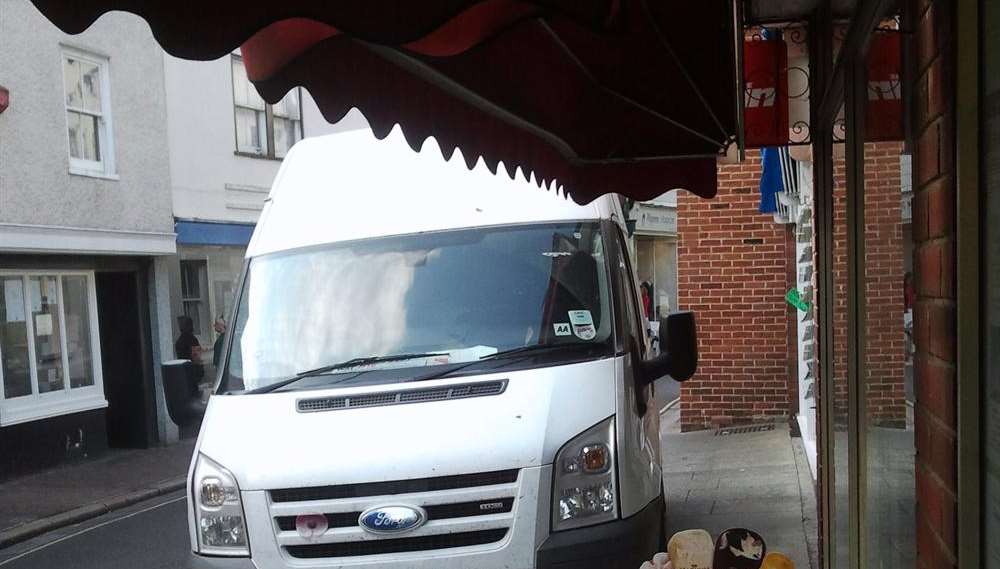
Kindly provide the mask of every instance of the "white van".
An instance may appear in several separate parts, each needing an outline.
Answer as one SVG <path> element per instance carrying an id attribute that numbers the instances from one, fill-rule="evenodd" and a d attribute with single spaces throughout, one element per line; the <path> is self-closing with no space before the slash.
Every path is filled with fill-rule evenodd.
<path id="1" fill-rule="evenodd" d="M 605 196 L 584 207 L 524 180 L 491 174 L 482 163 L 470 172 L 460 156 L 446 162 L 435 147 L 414 153 L 397 130 L 380 143 L 367 130 L 308 139 L 294 146 L 281 168 L 248 249 L 246 269 L 214 396 L 209 400 L 188 478 L 189 524 L 195 567 L 365 567 L 507 569 L 555 567 L 635 569 L 663 545 L 664 508 L 657 410 L 652 405 L 652 381 L 669 372 L 677 380 L 691 376 L 696 360 L 693 318 L 685 313 L 667 319 L 666 355 L 651 358 L 627 251 L 624 220 L 617 197 Z"/>

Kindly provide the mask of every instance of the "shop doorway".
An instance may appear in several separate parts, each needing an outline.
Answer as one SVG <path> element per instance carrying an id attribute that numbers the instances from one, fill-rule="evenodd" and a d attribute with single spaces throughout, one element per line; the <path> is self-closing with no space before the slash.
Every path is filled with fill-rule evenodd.
<path id="1" fill-rule="evenodd" d="M 142 280 L 137 271 L 115 271 L 96 273 L 96 287 L 102 362 L 105 391 L 108 402 L 106 417 L 109 446 L 117 448 L 146 448 L 155 442 L 152 391 L 149 370 L 148 330 Z"/>
<path id="2" fill-rule="evenodd" d="M 657 321 L 659 317 L 668 315 L 677 308 L 677 239 L 672 237 L 636 235 L 636 268 L 641 287 L 646 289 L 645 294 L 649 296 L 643 298 L 646 317 L 651 321 Z"/>

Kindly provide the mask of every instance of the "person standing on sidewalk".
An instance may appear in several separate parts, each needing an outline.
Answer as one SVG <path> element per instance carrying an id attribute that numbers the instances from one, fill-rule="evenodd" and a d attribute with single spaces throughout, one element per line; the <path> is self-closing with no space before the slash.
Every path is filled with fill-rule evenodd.
<path id="1" fill-rule="evenodd" d="M 217 336 L 213 346 L 213 366 L 218 369 L 224 345 L 224 341 L 226 330 L 226 322 L 220 315 L 215 321 L 213 326 Z"/>
<path id="2" fill-rule="evenodd" d="M 180 334 L 175 343 L 175 356 L 180 359 L 186 359 L 191 361 L 196 364 L 201 364 L 200 359 L 201 347 L 199 342 L 193 331 L 193 321 L 191 317 L 187 316 L 180 316 L 177 318 Z"/>
<path id="3" fill-rule="evenodd" d="M 179 316 L 177 319 L 180 334 L 175 343 L 175 356 L 179 359 L 185 359 L 191 361 L 192 366 L 191 389 L 193 394 L 198 391 L 198 384 L 204 375 L 204 370 L 201 360 L 201 353 L 202 349 L 198 340 L 194 333 L 193 319 L 188 316 Z"/>

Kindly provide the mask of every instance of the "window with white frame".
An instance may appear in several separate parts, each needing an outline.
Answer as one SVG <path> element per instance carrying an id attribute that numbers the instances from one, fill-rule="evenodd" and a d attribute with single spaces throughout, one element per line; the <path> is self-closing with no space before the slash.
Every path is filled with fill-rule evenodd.
<path id="1" fill-rule="evenodd" d="M 193 326 L 193 332 L 201 343 L 209 342 L 211 325 L 209 311 L 207 264 L 206 260 L 181 260 L 180 264 L 181 280 L 181 291 L 183 310 L 183 314 L 191 318 Z"/>
<path id="2" fill-rule="evenodd" d="M 93 273 L 56 271 L 32 272 L 0 271 L 0 400 L 0 425 L 7 425 L 107 406 L 103 391 Z"/>
<path id="3" fill-rule="evenodd" d="M 107 58 L 69 48 L 63 48 L 62 56 L 64 89 L 70 165 L 70 172 L 81 174 L 105 176 L 113 176 L 115 172 L 114 161 L 114 146 L 112 138 L 110 101 L 110 85 Z"/>
<path id="4" fill-rule="evenodd" d="M 284 157 L 293 144 L 302 138 L 301 101 L 299 88 L 291 89 L 278 103 L 271 105 L 264 101 L 248 78 L 242 58 L 234 53 L 232 57 L 232 71 L 237 153 L 279 159 Z"/>

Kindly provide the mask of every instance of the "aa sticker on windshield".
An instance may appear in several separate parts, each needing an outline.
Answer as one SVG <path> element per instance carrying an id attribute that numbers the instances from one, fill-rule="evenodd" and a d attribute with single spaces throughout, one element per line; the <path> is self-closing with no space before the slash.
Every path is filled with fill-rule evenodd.
<path id="1" fill-rule="evenodd" d="M 555 336 L 568 336 L 572 335 L 571 329 L 569 323 L 553 323 L 554 332 Z"/>
<path id="2" fill-rule="evenodd" d="M 596 331 L 590 310 L 575 310 L 568 312 L 569 317 L 572 328 L 573 334 L 579 338 L 585 340 L 590 340 L 596 337 Z"/>

